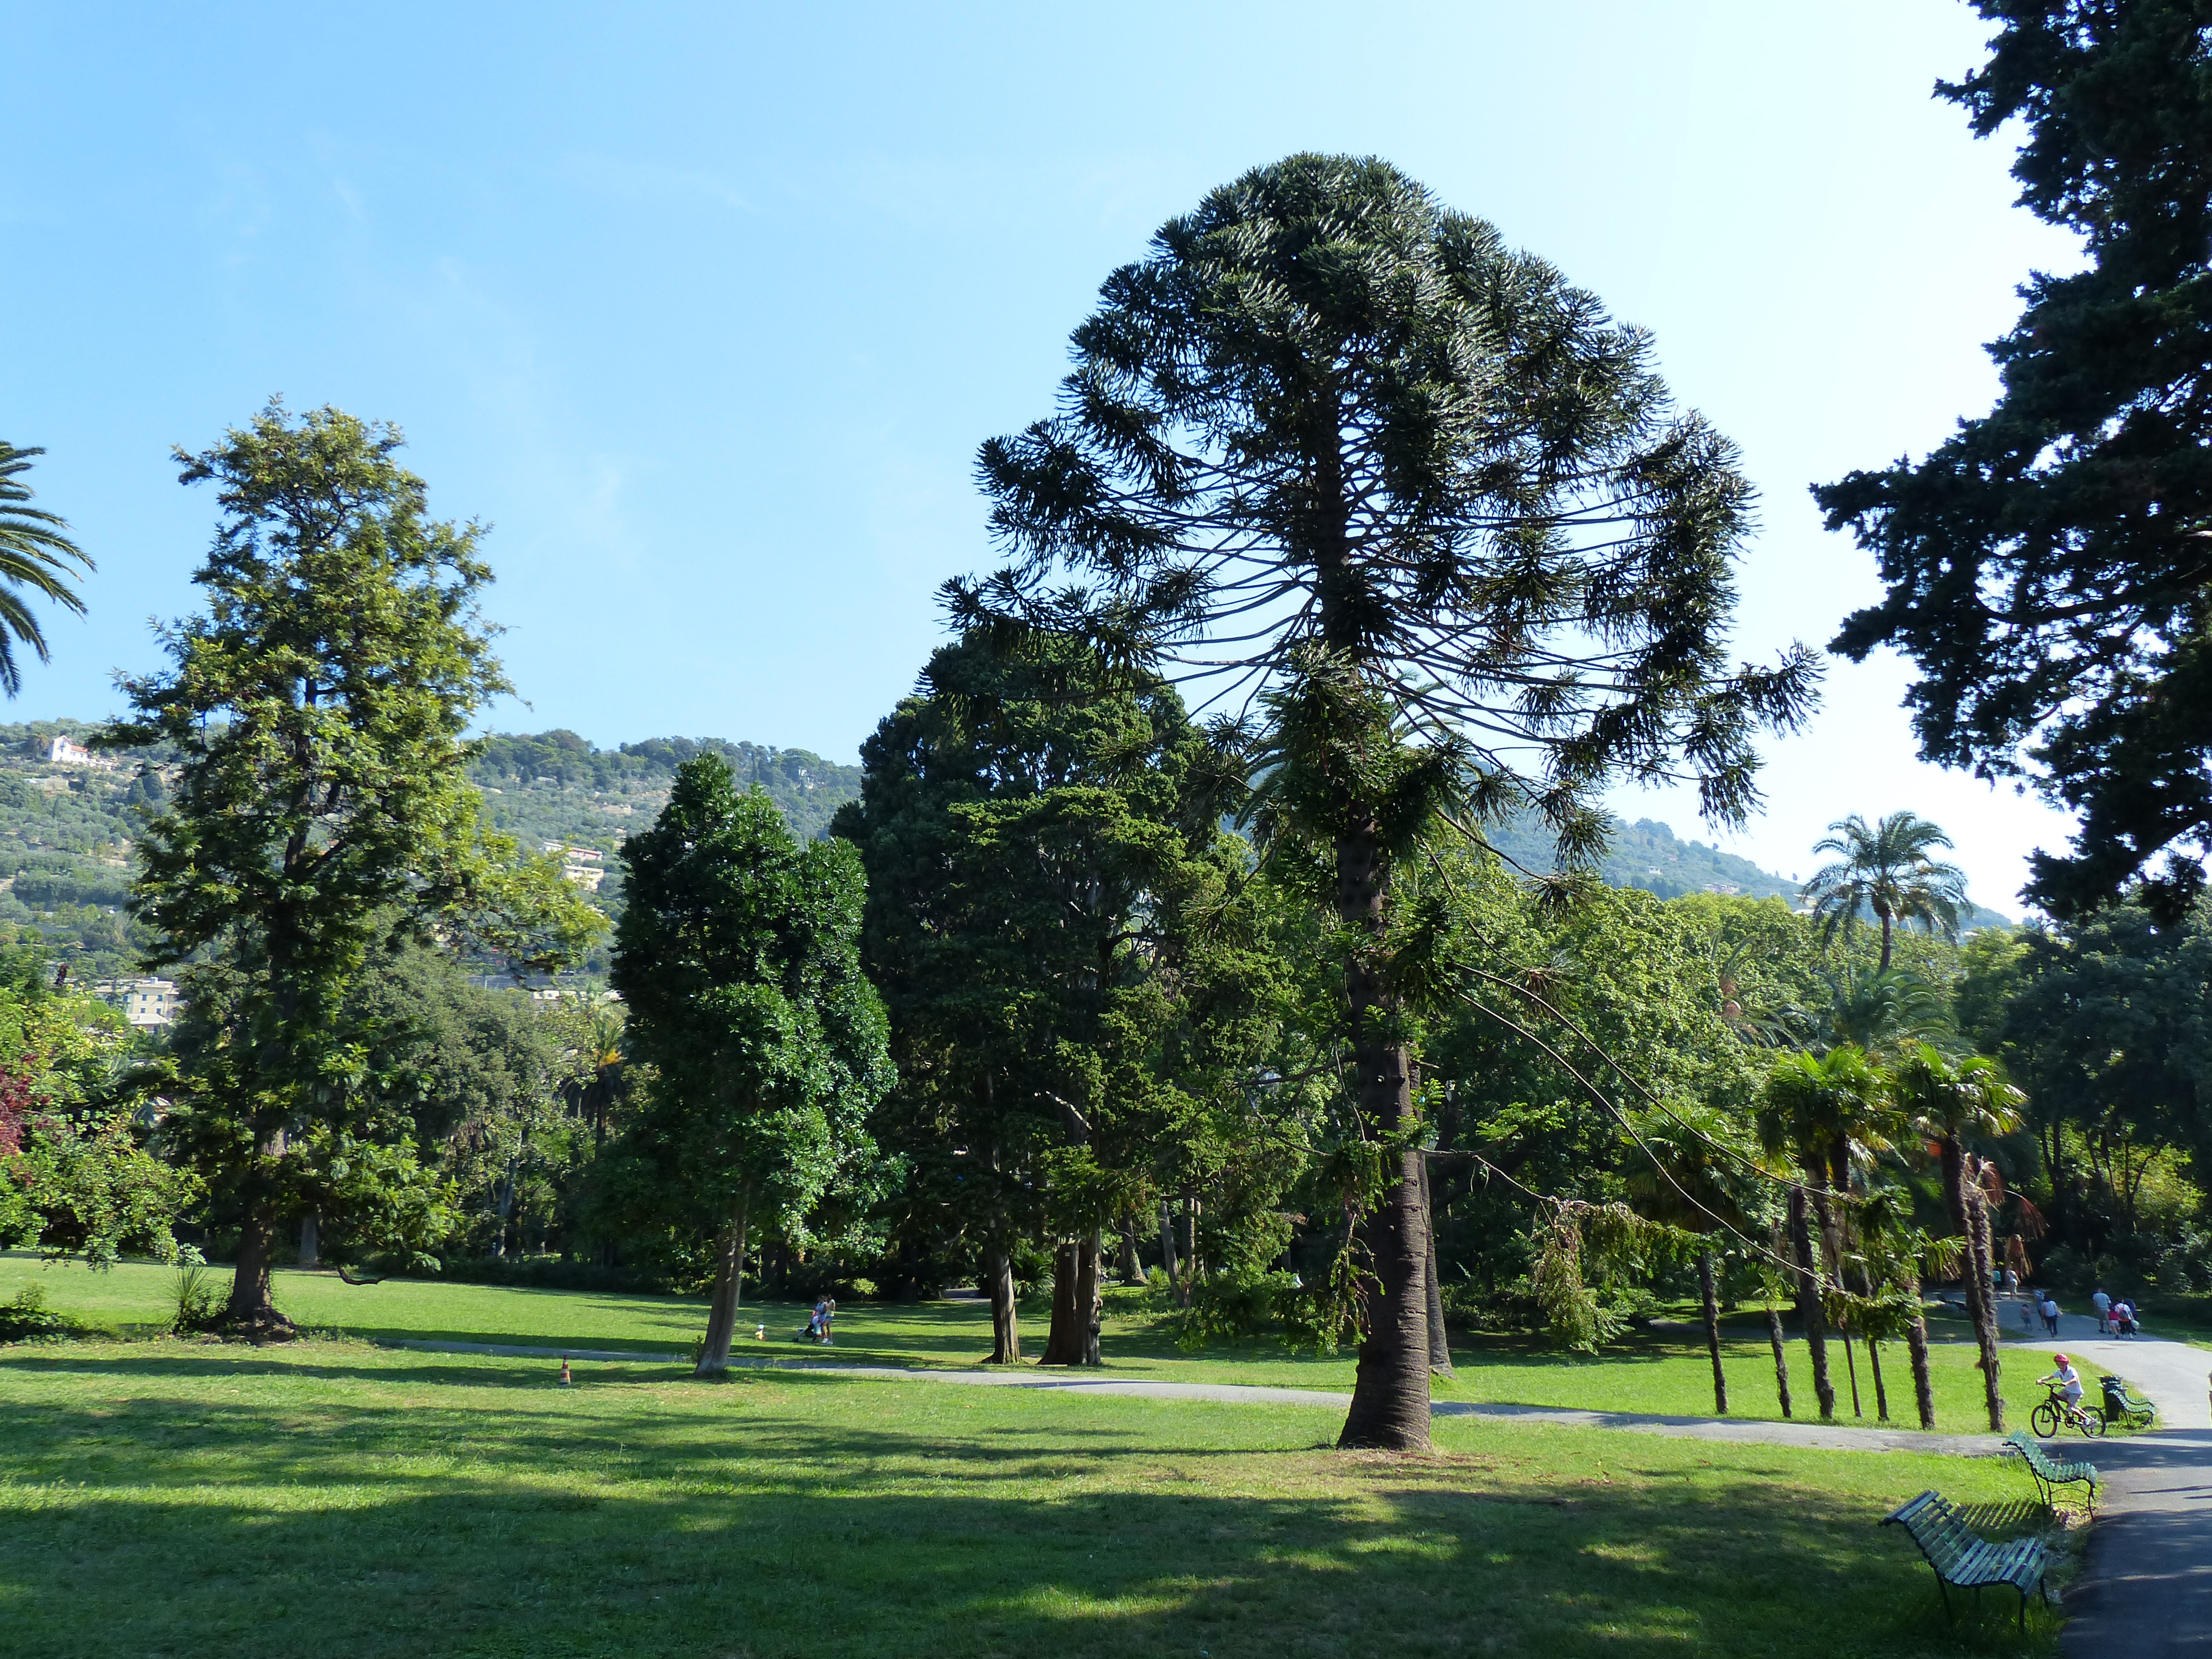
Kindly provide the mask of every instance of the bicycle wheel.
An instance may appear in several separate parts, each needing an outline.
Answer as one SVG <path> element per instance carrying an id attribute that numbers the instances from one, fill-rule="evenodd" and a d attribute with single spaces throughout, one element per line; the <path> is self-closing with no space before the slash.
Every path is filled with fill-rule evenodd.
<path id="1" fill-rule="evenodd" d="M 2033 1408 L 2030 1417 L 2031 1430 L 2039 1438 L 2051 1438 L 2056 1436 L 2060 1419 L 2055 1402 L 2046 1400 Z"/>
<path id="2" fill-rule="evenodd" d="M 2106 1422 L 2101 1415 L 2094 1412 L 2084 1412 L 2080 1414 L 2080 1425 L 2086 1437 L 2102 1437 L 2106 1431 Z"/>

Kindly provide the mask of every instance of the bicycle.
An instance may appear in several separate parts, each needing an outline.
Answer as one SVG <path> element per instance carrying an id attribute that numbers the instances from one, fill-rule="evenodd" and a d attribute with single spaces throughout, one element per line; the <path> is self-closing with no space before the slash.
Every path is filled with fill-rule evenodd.
<path id="1" fill-rule="evenodd" d="M 2106 1419 L 2067 1400 L 2061 1388 L 2049 1388 L 2045 1400 L 2033 1407 L 2030 1416 L 2031 1429 L 2039 1438 L 2055 1438 L 2062 1425 L 2070 1425 L 2087 1437 L 2100 1437 L 2106 1433 Z"/>

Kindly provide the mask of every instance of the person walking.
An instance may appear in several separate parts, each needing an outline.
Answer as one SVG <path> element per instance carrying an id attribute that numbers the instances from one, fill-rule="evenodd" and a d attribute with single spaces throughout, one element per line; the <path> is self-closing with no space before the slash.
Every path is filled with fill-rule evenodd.
<path id="1" fill-rule="evenodd" d="M 2059 1306 L 2047 1291 L 2042 1293 L 2040 1310 L 2049 1334 L 2054 1337 L 2058 1334 L 2061 1313 Z"/>
<path id="2" fill-rule="evenodd" d="M 2100 1335 L 2109 1334 L 2113 1299 L 2101 1286 L 2095 1291 L 2091 1298 L 2095 1311 Z"/>
<path id="3" fill-rule="evenodd" d="M 824 1346 L 832 1343 L 832 1328 L 837 1304 L 833 1297 L 826 1298 L 823 1306 L 820 1325 L 820 1340 Z"/>

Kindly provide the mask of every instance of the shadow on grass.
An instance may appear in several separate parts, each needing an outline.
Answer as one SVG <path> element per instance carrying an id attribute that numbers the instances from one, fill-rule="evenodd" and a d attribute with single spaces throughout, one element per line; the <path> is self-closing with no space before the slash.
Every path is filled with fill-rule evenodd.
<path id="1" fill-rule="evenodd" d="M 1318 1494 L 1222 1492 L 1201 1473 L 1218 1451 L 1141 1444 L 1108 1431 L 1019 1449 L 965 1436 L 762 1418 L 735 1443 L 685 1416 L 580 1419 L 523 1407 L 365 1408 L 355 1402 L 228 1410 L 222 1401 L 140 1399 L 120 1409 L 19 1407 L 0 1540 L 11 1650 L 44 1655 L 1193 1655 L 1694 1654 L 1860 1656 L 2016 1650 L 2007 1617 L 1947 1632 L 1925 1568 L 1860 1513 L 1753 1479 L 1501 1489 L 1488 1459 L 1342 1458 L 1252 1448 L 1296 1463 Z"/>

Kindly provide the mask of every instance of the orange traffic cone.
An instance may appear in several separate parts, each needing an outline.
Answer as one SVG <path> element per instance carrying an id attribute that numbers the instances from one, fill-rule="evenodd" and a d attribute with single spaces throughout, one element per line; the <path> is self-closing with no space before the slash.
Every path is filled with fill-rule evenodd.
<path id="1" fill-rule="evenodd" d="M 568 1357 L 563 1355 L 561 1364 L 560 1385 L 567 1388 L 571 1385 L 571 1374 Z"/>

